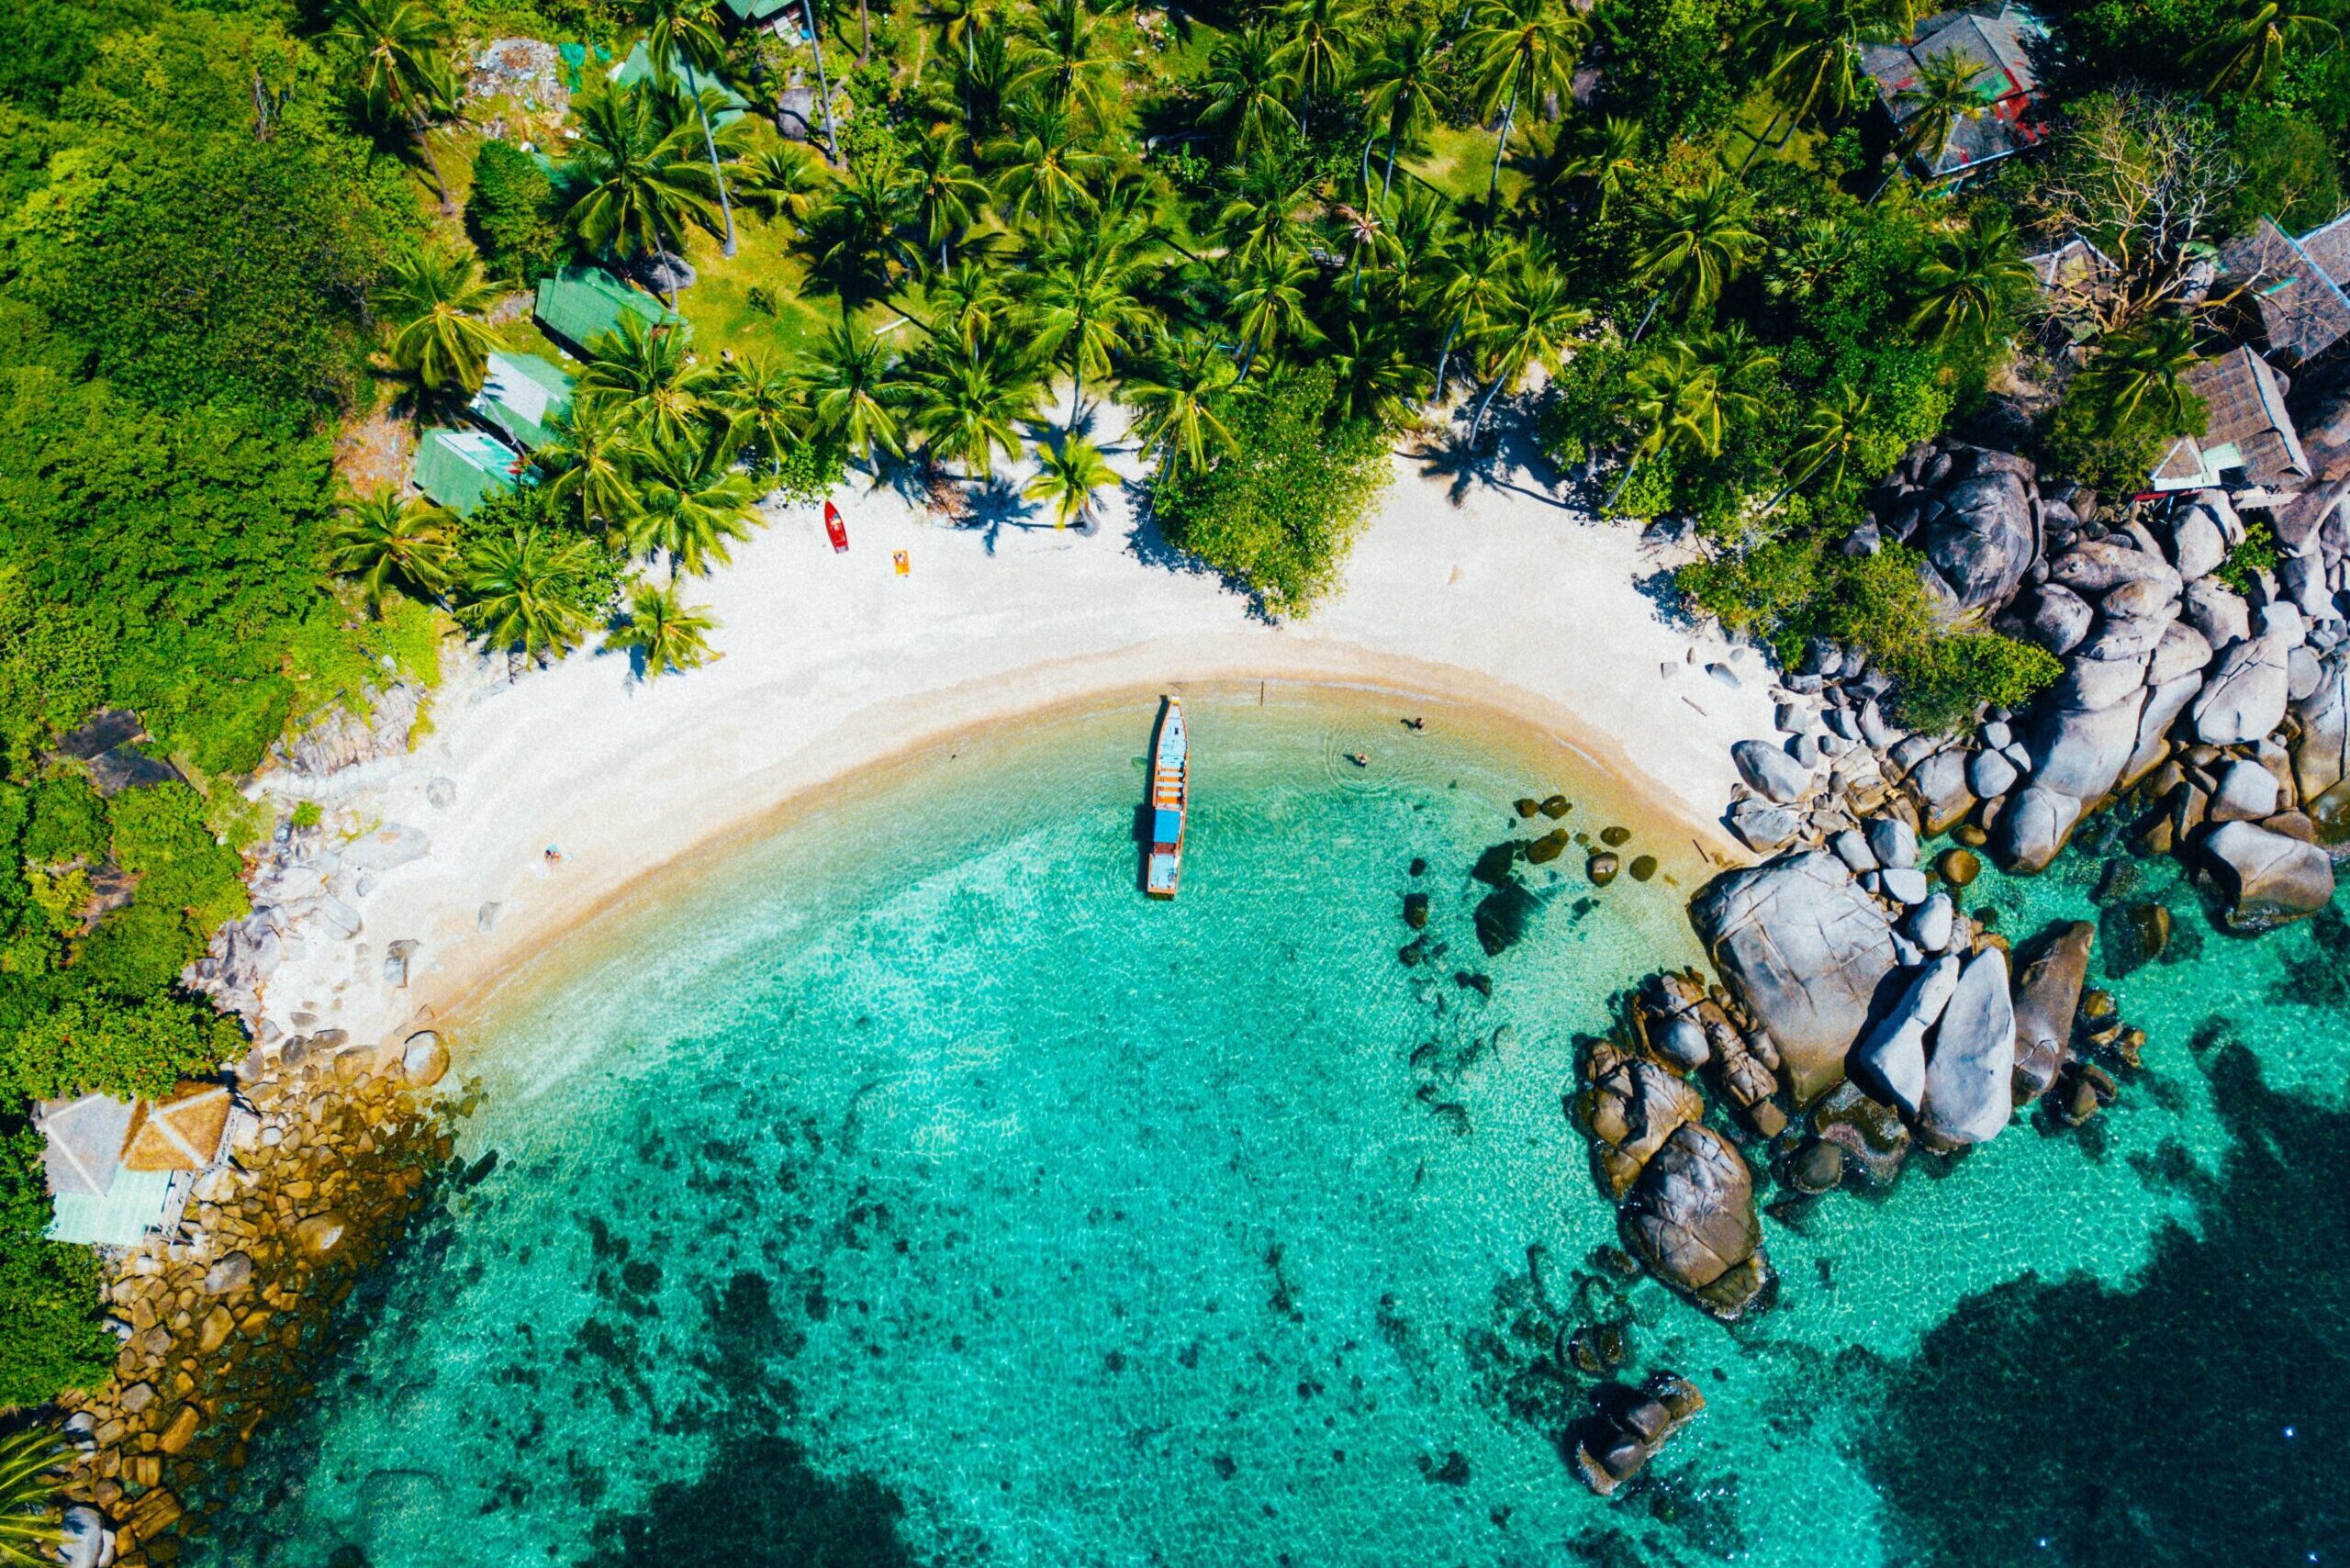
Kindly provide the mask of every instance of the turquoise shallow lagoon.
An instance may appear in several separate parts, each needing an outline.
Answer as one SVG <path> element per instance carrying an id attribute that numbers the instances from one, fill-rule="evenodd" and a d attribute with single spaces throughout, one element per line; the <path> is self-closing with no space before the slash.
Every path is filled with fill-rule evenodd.
<path id="1" fill-rule="evenodd" d="M 824 801 L 583 931 L 498 996 L 466 1037 L 484 1094 L 464 1152 L 485 1164 L 364 1294 L 352 1337 L 300 1416 L 266 1431 L 199 1560 L 343 1568 L 501 1563 L 1222 1565 L 2100 1563 L 2350 1562 L 2350 958 L 2340 913 L 2255 944 L 2211 935 L 2192 892 L 2164 869 L 2133 897 L 2169 901 L 2189 960 L 2150 965 L 2112 984 L 2151 1038 L 2147 1070 L 2087 1135 L 2021 1126 L 1960 1162 L 1915 1162 L 1890 1195 L 1835 1194 L 1764 1222 L 1783 1285 L 1773 1311 L 1724 1329 L 1646 1281 L 1626 1287 L 1593 1261 L 1615 1231 L 1562 1105 L 1579 1033 L 1605 1027 L 1614 992 L 1695 952 L 1683 913 L 1692 857 L 1644 829 L 1680 881 L 1589 887 L 1580 848 L 1529 878 L 1544 904 L 1519 945 L 1488 959 L 1471 929 L 1478 852 L 1527 831 L 1507 802 L 1563 788 L 1585 833 L 1614 820 L 1603 783 L 1561 748 L 1434 709 L 1428 735 L 1404 736 L 1394 699 L 1256 694 L 1194 700 L 1195 803 L 1182 898 L 1159 907 L 1139 897 L 1133 829 L 1150 713 L 1137 704 L 1055 717 L 931 753 Z M 1616 1324 L 1632 1361 L 1691 1375 L 1710 1404 L 1639 1485 L 1611 1502 L 1586 1495 L 1557 1448 L 1590 1383 L 1559 1360 L 1568 1334 Z M 2084 847 L 2034 883 L 1977 885 L 2010 932 L 2096 911 L 2100 858 Z M 1442 961 L 1403 967 L 1401 896 L 1430 892 Z"/>

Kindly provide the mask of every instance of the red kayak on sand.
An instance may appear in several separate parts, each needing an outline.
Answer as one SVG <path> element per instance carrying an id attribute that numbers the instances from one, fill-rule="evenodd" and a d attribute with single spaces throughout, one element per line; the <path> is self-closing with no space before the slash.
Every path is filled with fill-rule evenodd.
<path id="1" fill-rule="evenodd" d="M 828 500 L 824 504 L 824 521 L 826 532 L 835 553 L 845 553 L 849 546 L 844 521 L 834 504 Z"/>

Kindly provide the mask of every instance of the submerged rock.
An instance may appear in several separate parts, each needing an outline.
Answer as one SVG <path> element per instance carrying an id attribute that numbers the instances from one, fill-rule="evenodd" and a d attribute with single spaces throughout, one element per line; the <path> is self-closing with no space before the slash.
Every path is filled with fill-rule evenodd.
<path id="1" fill-rule="evenodd" d="M 1815 1136 L 1840 1148 L 1873 1183 L 1883 1185 L 1892 1182 L 1911 1147 L 1911 1135 L 1895 1108 L 1866 1094 L 1858 1085 L 1847 1081 L 1824 1097 L 1810 1113 Z"/>

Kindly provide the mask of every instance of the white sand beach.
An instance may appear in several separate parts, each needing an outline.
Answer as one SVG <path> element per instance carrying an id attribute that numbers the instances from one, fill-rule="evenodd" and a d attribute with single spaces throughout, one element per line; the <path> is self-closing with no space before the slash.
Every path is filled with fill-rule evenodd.
<path id="1" fill-rule="evenodd" d="M 1639 585 L 1672 564 L 1628 525 L 1596 523 L 1525 487 L 1474 478 L 1459 489 L 1423 462 L 1397 457 L 1395 480 L 1348 562 L 1343 590 L 1304 622 L 1269 625 L 1230 587 L 1164 556 L 1113 496 L 1092 532 L 1054 530 L 1037 514 L 991 526 L 949 526 L 888 491 L 843 493 L 853 548 L 834 554 L 814 507 L 773 508 L 770 525 L 684 595 L 715 610 L 722 658 L 701 670 L 643 683 L 621 656 L 586 653 L 509 681 L 502 660 L 461 659 L 411 754 L 339 775 L 327 802 L 428 835 L 428 853 L 380 874 L 355 898 L 366 949 L 317 938 L 296 945 L 263 992 L 266 1016 L 292 1034 L 297 1012 L 373 1043 L 439 1017 L 530 951 L 655 869 L 820 786 L 933 738 L 1092 694 L 1238 679 L 1367 684 L 1473 702 L 1548 732 L 1624 779 L 1724 862 L 1747 858 L 1718 823 L 1735 778 L 1728 749 L 1738 738 L 1772 733 L 1768 676 L 1751 650 L 1736 655 L 1737 689 L 1706 675 L 1707 663 L 1734 657 L 1718 633 L 1671 625 Z M 380 975 L 386 943 L 418 942 L 408 988 L 395 991 Z"/>

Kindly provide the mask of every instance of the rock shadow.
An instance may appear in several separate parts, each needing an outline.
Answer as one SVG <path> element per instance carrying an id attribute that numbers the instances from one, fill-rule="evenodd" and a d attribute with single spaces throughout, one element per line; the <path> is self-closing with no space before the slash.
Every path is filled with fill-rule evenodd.
<path id="1" fill-rule="evenodd" d="M 1874 1430 L 1855 1449 L 1886 1504 L 1893 1560 L 1931 1568 L 2059 1563 L 2088 1568 L 2238 1562 L 2331 1562 L 2350 1551 L 2350 1352 L 2341 1307 L 2350 1278 L 2350 1111 L 2305 1103 L 2268 1087 L 2251 1051 L 2230 1041 L 2208 1060 L 2214 1103 L 2232 1139 L 2216 1183 L 2180 1183 L 2199 1196 L 2194 1225 L 2163 1229 L 2143 1271 L 2119 1288 L 2085 1275 L 2052 1282 L 2030 1275 L 1969 1298 L 1925 1337 L 1913 1358 L 1880 1365 Z"/>

